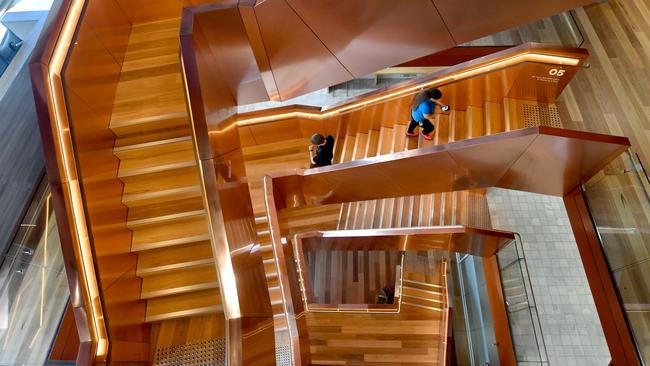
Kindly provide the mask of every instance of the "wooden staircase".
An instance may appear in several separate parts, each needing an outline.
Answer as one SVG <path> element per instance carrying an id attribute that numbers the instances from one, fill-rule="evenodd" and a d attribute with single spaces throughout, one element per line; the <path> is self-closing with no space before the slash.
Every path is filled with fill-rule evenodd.
<path id="1" fill-rule="evenodd" d="M 407 252 L 404 261 L 404 279 L 402 285 L 402 298 L 400 314 L 318 313 L 311 312 L 306 315 L 309 334 L 312 364 L 319 365 L 439 365 L 442 341 L 441 336 L 444 302 L 442 294 L 445 290 L 442 282 L 440 253 L 432 251 L 424 252 Z"/>
<path id="2" fill-rule="evenodd" d="M 335 162 L 346 162 L 461 140 L 506 131 L 504 120 L 504 104 L 487 102 L 483 108 L 468 107 L 466 111 L 451 110 L 439 115 L 432 141 L 425 140 L 421 135 L 417 137 L 405 137 L 408 124 L 398 122 L 390 126 L 381 126 L 377 129 L 354 131 L 349 124 L 345 133 L 339 136 L 337 143 L 342 144 L 341 155 L 335 158 Z M 448 225 L 467 224 L 467 202 L 472 193 L 465 191 L 457 191 L 423 195 L 344 203 L 341 208 L 337 229 L 341 230 Z"/>
<path id="3" fill-rule="evenodd" d="M 277 334 L 284 334 L 288 329 L 287 320 L 285 314 L 277 269 L 268 222 L 266 216 L 259 216 L 255 218 L 258 242 L 261 247 L 263 263 L 274 320 L 274 329 Z"/>
<path id="4" fill-rule="evenodd" d="M 439 258 L 439 252 L 433 251 L 427 251 L 425 252 L 405 252 L 404 271 L 402 279 L 401 310 L 407 312 L 416 314 L 423 313 L 428 313 L 437 314 L 445 310 L 445 285 L 441 270 L 441 258 Z"/>
<path id="5" fill-rule="evenodd" d="M 192 316 L 221 313 L 220 296 L 196 162 L 178 61 L 178 37 L 179 19 L 133 26 L 117 91 L 110 126 L 117 137 L 114 153 L 120 160 L 118 176 L 124 184 L 122 203 L 128 207 L 128 227 L 133 231 L 131 251 L 138 254 L 136 274 L 142 278 L 141 299 L 147 300 L 146 323 Z"/>

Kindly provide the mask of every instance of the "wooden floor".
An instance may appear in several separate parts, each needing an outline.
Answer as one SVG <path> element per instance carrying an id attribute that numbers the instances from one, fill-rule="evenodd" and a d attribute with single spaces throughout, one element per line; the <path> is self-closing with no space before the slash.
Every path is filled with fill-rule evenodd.
<path id="1" fill-rule="evenodd" d="M 646 169 L 650 168 L 650 82 L 650 2 L 643 0 L 612 0 L 575 9 L 574 14 L 585 41 L 581 47 L 588 49 L 590 54 L 588 60 L 590 67 L 578 73 L 557 102 L 565 128 L 628 136 L 632 143 L 632 149 L 639 154 Z M 563 37 L 558 31 L 547 36 L 558 38 Z"/>
<path id="2" fill-rule="evenodd" d="M 439 294 L 442 290 L 440 266 L 441 257 L 439 253 L 432 251 L 426 252 L 407 252 L 404 262 L 404 276 L 402 308 L 400 314 L 383 314 L 307 313 L 307 321 L 313 365 L 439 365 L 439 359 L 442 299 Z"/>
<path id="3" fill-rule="evenodd" d="M 306 253 L 313 294 L 315 303 L 322 304 L 377 304 L 376 298 L 384 287 L 388 287 L 394 290 L 396 274 L 396 266 L 400 264 L 399 252 L 395 251 L 331 251 L 317 250 Z"/>

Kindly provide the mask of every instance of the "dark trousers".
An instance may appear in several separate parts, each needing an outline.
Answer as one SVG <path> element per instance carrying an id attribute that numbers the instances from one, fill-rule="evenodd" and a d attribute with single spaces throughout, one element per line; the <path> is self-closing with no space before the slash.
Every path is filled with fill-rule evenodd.
<path id="1" fill-rule="evenodd" d="M 409 133 L 413 133 L 415 128 L 419 125 L 422 129 L 422 133 L 429 135 L 434 129 L 435 128 L 433 124 L 427 119 L 425 119 L 421 122 L 417 122 L 412 118 L 410 123 L 408 127 L 408 131 Z"/>

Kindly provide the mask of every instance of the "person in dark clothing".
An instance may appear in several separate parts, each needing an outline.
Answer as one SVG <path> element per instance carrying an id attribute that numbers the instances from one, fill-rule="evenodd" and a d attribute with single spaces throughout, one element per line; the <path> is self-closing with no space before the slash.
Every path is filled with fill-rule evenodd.
<path id="1" fill-rule="evenodd" d="M 326 137 L 320 134 L 316 133 L 311 138 L 312 145 L 316 145 L 316 148 L 314 152 L 314 146 L 310 146 L 309 151 L 310 149 L 311 164 L 310 168 L 326 166 L 331 165 L 333 157 L 334 142 L 334 138 L 330 135 Z"/>
<path id="2" fill-rule="evenodd" d="M 419 126 L 422 130 L 421 131 L 422 136 L 427 140 L 431 140 L 432 138 L 431 134 L 434 130 L 434 124 L 432 123 L 435 116 L 435 112 L 436 106 L 440 106 L 444 112 L 449 108 L 438 101 L 442 96 L 442 92 L 437 88 L 432 89 L 424 90 L 417 94 L 411 106 L 411 121 L 408 127 L 407 136 L 418 136 L 414 129 Z"/>

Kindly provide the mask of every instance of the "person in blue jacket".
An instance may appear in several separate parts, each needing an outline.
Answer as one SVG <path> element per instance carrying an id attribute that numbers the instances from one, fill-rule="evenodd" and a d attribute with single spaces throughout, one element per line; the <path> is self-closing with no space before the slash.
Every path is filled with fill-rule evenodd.
<path id="1" fill-rule="evenodd" d="M 437 101 L 442 97 L 442 92 L 438 89 L 435 88 L 424 90 L 417 94 L 411 106 L 411 120 L 406 135 L 409 136 L 418 136 L 414 129 L 419 126 L 421 129 L 421 133 L 426 140 L 432 140 L 431 132 L 433 132 L 435 128 L 433 122 L 436 106 L 441 106 L 442 111 L 446 111 L 449 107 Z"/>

